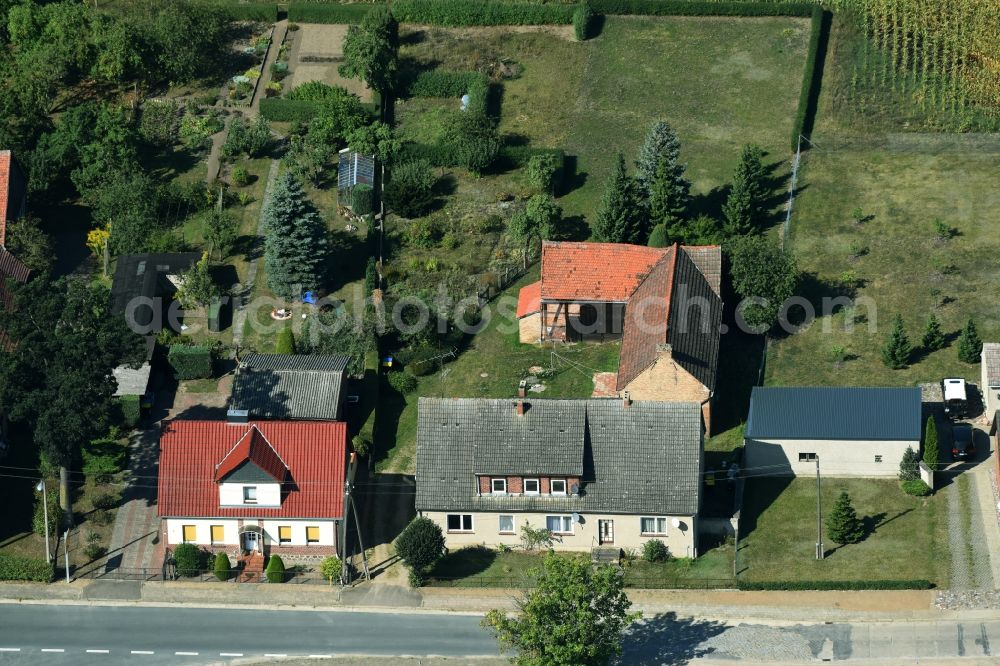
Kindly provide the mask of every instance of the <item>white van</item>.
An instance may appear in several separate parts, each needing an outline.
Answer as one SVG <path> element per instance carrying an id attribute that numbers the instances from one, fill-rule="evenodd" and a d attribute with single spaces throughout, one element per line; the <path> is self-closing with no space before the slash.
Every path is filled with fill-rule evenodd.
<path id="1" fill-rule="evenodd" d="M 958 419 L 963 418 L 967 415 L 968 405 L 966 381 L 960 378 L 947 378 L 942 380 L 942 385 L 944 408 L 945 416 L 951 419 Z"/>

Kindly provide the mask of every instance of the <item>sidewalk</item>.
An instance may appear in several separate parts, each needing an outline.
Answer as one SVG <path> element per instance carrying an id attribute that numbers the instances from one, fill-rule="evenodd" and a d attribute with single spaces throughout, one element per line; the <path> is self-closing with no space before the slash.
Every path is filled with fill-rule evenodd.
<path id="1" fill-rule="evenodd" d="M 100 579 L 48 584 L 0 582 L 0 602 L 97 603 L 210 606 L 247 608 L 375 610 L 483 613 L 493 608 L 514 610 L 518 591 L 486 588 L 410 588 L 392 585 L 364 585 L 342 589 L 336 586 L 171 582 L 141 582 Z M 649 616 L 670 612 L 678 615 L 744 622 L 755 619 L 790 623 L 905 620 L 938 620 L 958 618 L 1000 619 L 1000 610 L 966 611 L 945 611 L 932 608 L 934 591 L 745 592 L 732 590 L 629 590 L 635 609 Z"/>

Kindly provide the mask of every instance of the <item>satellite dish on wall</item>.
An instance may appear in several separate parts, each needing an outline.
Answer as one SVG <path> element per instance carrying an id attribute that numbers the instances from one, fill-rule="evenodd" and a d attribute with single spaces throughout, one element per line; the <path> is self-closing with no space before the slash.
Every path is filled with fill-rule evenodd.
<path id="1" fill-rule="evenodd" d="M 579 484 L 575 483 L 574 483 L 570 486 L 570 490 L 571 494 L 575 495 L 579 493 Z"/>
<path id="2" fill-rule="evenodd" d="M 676 529 L 676 528 L 680 528 L 681 524 L 681 521 L 677 518 L 673 518 L 671 522 L 673 527 Z"/>
<path id="3" fill-rule="evenodd" d="M 572 521 L 575 523 L 581 523 L 581 517 L 579 513 L 574 512 L 572 515 Z"/>

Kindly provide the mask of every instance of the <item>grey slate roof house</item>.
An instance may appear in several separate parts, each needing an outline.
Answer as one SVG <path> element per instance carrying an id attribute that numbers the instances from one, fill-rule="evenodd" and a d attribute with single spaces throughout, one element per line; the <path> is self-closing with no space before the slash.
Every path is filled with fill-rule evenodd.
<path id="1" fill-rule="evenodd" d="M 291 355 L 250 353 L 242 357 L 234 379 L 229 409 L 247 411 L 250 419 L 340 420 L 343 397 L 344 374 L 350 359 L 346 356 L 332 355 Z"/>
<path id="2" fill-rule="evenodd" d="M 441 525 L 449 547 L 477 544 L 519 544 L 522 525 L 548 528 L 555 538 L 554 548 L 586 551 L 596 545 L 637 548 L 650 538 L 662 539 L 676 556 L 696 556 L 702 468 L 702 425 L 700 404 L 693 402 L 662 402 L 609 399 L 572 400 L 419 399 L 416 486 L 416 510 Z"/>
<path id="3" fill-rule="evenodd" d="M 823 476 L 896 476 L 903 453 L 908 447 L 919 453 L 922 430 L 922 402 L 920 388 L 800 387 L 754 387 L 751 396 L 750 410 L 745 429 L 745 474 L 761 476 L 815 474 L 818 459 Z"/>
<path id="4" fill-rule="evenodd" d="M 112 313 L 134 319 L 134 324 L 145 329 L 136 332 L 154 335 L 167 323 L 166 313 L 177 287 L 174 280 L 201 259 L 201 254 L 197 252 L 180 253 L 168 253 L 125 255 L 118 257 L 111 289 Z M 137 307 L 137 298 L 148 304 Z"/>

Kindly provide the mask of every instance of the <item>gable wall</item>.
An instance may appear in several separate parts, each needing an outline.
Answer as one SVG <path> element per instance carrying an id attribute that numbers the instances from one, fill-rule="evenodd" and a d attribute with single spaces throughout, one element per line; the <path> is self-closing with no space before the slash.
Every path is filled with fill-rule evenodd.
<path id="1" fill-rule="evenodd" d="M 281 506 L 281 484 L 273 483 L 262 484 L 252 483 L 220 483 L 219 488 L 220 506 Z M 257 488 L 257 500 L 256 504 L 244 505 L 243 490 L 244 486 L 253 486 Z"/>
<path id="2" fill-rule="evenodd" d="M 702 404 L 702 413 L 706 432 L 711 433 L 711 393 L 708 388 L 681 366 L 669 355 L 661 354 L 659 358 L 648 368 L 641 373 L 622 390 L 629 392 L 631 400 L 675 402 L 697 402 Z"/>

